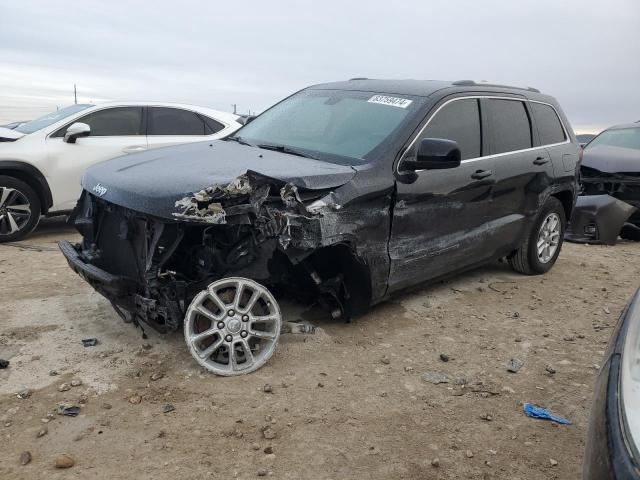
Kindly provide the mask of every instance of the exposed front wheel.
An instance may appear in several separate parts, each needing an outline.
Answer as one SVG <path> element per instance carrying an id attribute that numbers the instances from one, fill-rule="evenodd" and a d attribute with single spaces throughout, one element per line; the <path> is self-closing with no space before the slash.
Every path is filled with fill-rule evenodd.
<path id="1" fill-rule="evenodd" d="M 243 374 L 255 371 L 266 363 L 275 351 L 279 338 L 282 322 L 282 316 L 277 302 L 271 293 L 262 285 L 250 279 L 239 277 L 230 277 L 213 282 L 193 299 L 186 313 L 184 324 L 184 332 L 185 340 L 193 357 L 202 366 L 216 375 L 230 376 Z"/>
<path id="2" fill-rule="evenodd" d="M 39 199 L 34 190 L 27 184 L 13 177 L 5 176 L 0 176 L 0 243 L 15 241 L 25 237 L 28 234 L 36 227 L 40 219 L 41 207 Z"/>
<path id="3" fill-rule="evenodd" d="M 539 274 L 547 272 L 554 264 L 560 252 L 563 241 L 566 224 L 564 208 L 561 202 L 556 197 L 550 197 L 547 201 L 539 214 L 525 243 L 509 257 L 509 262 L 513 269 L 523 274 Z"/>

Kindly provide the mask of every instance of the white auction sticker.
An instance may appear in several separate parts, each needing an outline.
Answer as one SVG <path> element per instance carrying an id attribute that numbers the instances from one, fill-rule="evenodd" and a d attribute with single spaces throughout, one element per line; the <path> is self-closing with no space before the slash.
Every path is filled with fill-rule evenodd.
<path id="1" fill-rule="evenodd" d="M 374 103 L 392 106 L 402 108 L 407 108 L 413 101 L 408 99 L 397 97 L 388 96 L 380 95 L 373 95 L 368 101 L 368 103 Z"/>

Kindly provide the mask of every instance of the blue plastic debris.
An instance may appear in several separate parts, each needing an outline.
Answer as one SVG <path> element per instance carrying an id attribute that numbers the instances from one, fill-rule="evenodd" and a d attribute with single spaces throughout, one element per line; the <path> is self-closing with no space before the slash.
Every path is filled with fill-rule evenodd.
<path id="1" fill-rule="evenodd" d="M 570 420 L 552 414 L 544 408 L 533 405 L 529 403 L 525 403 L 523 406 L 523 411 L 528 417 L 549 420 L 559 424 L 568 425 L 572 423 Z"/>

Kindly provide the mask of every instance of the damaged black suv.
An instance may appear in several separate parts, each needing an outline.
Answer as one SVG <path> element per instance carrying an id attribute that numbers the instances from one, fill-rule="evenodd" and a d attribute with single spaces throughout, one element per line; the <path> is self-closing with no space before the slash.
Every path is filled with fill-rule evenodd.
<path id="1" fill-rule="evenodd" d="M 225 140 L 170 147 L 117 158 L 91 167 L 83 177 L 83 193 L 71 218 L 83 237 L 82 244 L 59 243 L 71 267 L 108 300 L 125 320 L 150 325 L 164 333 L 183 327 L 185 339 L 196 361 L 214 373 L 228 375 L 250 372 L 264 364 L 275 350 L 283 322 L 277 299 L 284 295 L 324 306 L 332 317 L 348 319 L 403 288 L 460 271 L 505 256 L 516 271 L 531 274 L 549 271 L 559 254 L 566 222 L 575 203 L 578 144 L 556 100 L 535 90 L 469 82 L 356 80 L 311 86 L 279 102 Z"/>

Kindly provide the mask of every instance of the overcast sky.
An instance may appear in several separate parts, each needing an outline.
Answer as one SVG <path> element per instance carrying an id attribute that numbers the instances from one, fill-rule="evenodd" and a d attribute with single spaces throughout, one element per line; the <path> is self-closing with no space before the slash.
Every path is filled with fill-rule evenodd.
<path id="1" fill-rule="evenodd" d="M 286 95 L 310 84 L 362 76 L 375 78 L 484 79 L 509 84 L 534 86 L 558 98 L 577 132 L 640 119 L 640 0 L 419 0 L 350 2 L 346 0 L 247 0 L 196 2 L 191 0 L 142 2 L 111 0 L 53 1 L 11 0 L 0 5 L 0 121 L 29 119 L 73 102 L 73 83 L 78 85 L 79 101 L 122 100 L 159 100 L 200 104 L 231 112 L 233 102 L 241 112 L 262 110 Z"/>

